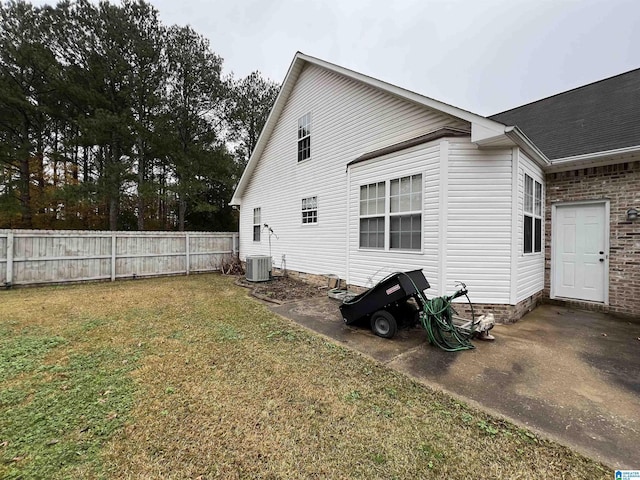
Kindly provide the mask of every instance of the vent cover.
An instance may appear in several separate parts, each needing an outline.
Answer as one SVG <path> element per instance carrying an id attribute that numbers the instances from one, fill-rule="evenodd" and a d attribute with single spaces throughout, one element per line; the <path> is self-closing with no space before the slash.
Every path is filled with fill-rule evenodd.
<path id="1" fill-rule="evenodd" d="M 246 279 L 249 281 L 254 282 L 269 281 L 271 274 L 271 269 L 272 261 L 270 256 L 248 256 L 246 259 Z"/>

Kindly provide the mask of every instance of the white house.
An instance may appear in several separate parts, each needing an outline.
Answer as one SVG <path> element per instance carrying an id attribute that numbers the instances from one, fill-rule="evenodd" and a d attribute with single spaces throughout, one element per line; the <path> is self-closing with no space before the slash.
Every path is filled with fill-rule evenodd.
<path id="1" fill-rule="evenodd" d="M 512 322 L 541 300 L 545 286 L 545 170 L 552 166 L 548 158 L 518 127 L 498 122 L 298 52 L 288 71 L 278 97 L 230 204 L 240 206 L 240 256 L 243 261 L 247 256 L 271 254 L 277 267 L 285 260 L 287 269 L 317 275 L 336 274 L 350 285 L 370 286 L 393 271 L 422 268 L 431 285 L 430 296 L 452 292 L 457 281 L 466 282 L 474 305 L 493 310 L 499 320 Z M 270 238 L 263 224 L 268 224 L 278 236 Z"/>

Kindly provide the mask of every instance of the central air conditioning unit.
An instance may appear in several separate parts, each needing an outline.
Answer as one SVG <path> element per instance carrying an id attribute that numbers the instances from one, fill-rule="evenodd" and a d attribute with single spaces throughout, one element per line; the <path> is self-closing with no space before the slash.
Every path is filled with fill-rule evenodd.
<path id="1" fill-rule="evenodd" d="M 269 256 L 247 256 L 246 261 L 246 280 L 253 282 L 261 282 L 270 280 L 271 274 L 272 258 Z"/>

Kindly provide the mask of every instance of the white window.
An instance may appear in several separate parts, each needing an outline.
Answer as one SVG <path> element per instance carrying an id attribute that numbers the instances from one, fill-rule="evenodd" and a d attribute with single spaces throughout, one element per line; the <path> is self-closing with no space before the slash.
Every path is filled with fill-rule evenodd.
<path id="1" fill-rule="evenodd" d="M 405 177 L 391 181 L 390 188 L 390 249 L 420 250 L 421 246 L 422 218 L 422 175 L 414 175 L 409 177 Z"/>
<path id="2" fill-rule="evenodd" d="M 523 218 L 524 224 L 524 253 L 536 253 L 541 252 L 542 246 L 542 234 L 543 224 L 542 220 L 543 202 L 543 191 L 542 184 L 525 173 L 524 198 L 524 214 Z"/>
<path id="3" fill-rule="evenodd" d="M 314 197 L 302 198 L 302 223 L 305 224 L 318 223 L 318 211 L 317 198 L 315 195 Z"/>
<path id="4" fill-rule="evenodd" d="M 422 243 L 422 175 L 418 174 L 391 180 L 388 186 L 388 203 L 387 200 L 387 182 L 380 182 L 373 184 L 360 186 L 360 248 L 371 248 L 384 249 L 386 244 L 386 248 L 393 250 L 420 250 Z M 387 227 L 389 234 L 385 235 Z"/>
<path id="5" fill-rule="evenodd" d="M 261 208 L 254 208 L 253 213 L 253 242 L 260 242 L 261 224 Z"/>
<path id="6" fill-rule="evenodd" d="M 308 113 L 302 117 L 298 121 L 298 140 L 297 147 L 298 157 L 298 162 L 308 159 L 311 155 L 310 150 L 311 119 L 311 113 Z"/>
<path id="7" fill-rule="evenodd" d="M 360 225 L 359 244 L 361 248 L 369 248 L 384 249 L 385 244 L 385 182 L 380 182 L 367 185 L 360 186 Z"/>

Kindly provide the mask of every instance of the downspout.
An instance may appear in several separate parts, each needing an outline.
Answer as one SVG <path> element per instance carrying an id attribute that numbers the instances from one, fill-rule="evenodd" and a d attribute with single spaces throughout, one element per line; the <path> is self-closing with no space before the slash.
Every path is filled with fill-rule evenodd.
<path id="1" fill-rule="evenodd" d="M 351 170 L 349 166 L 347 166 L 346 173 L 347 173 L 346 186 L 347 201 L 346 204 L 347 211 L 346 220 L 346 274 L 345 272 L 346 277 L 345 281 L 347 286 L 350 285 L 350 216 L 350 199 L 351 177 Z"/>

